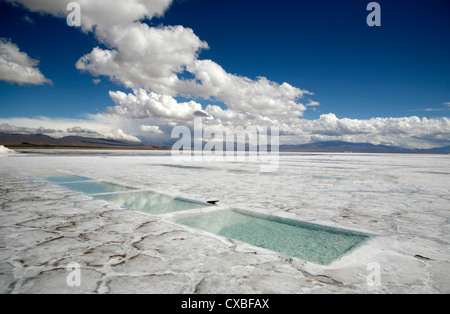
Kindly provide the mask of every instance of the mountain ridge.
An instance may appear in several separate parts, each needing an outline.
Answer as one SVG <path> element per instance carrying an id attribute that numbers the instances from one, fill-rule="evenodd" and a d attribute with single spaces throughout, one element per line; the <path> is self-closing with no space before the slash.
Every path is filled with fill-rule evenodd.
<path id="1" fill-rule="evenodd" d="M 95 138 L 76 136 L 68 136 L 60 138 L 55 138 L 42 134 L 20 134 L 0 133 L 0 144 L 15 149 L 54 149 L 58 148 L 67 149 L 145 149 L 152 150 L 161 149 L 170 149 L 170 147 L 164 145 L 145 143 L 133 142 L 129 141 L 101 138 Z"/>
<path id="2" fill-rule="evenodd" d="M 101 138 L 95 138 L 76 136 L 68 136 L 60 138 L 55 138 L 42 134 L 13 134 L 0 132 L 0 144 L 13 149 L 112 149 L 161 150 L 167 150 L 172 148 L 166 145 L 135 142 L 121 140 Z M 284 152 L 342 152 L 365 153 L 412 153 L 435 154 L 450 154 L 450 146 L 441 147 L 429 149 L 415 149 L 383 145 L 378 145 L 367 143 L 354 143 L 342 141 L 323 141 L 304 144 L 292 145 L 279 145 L 279 151 Z"/>
<path id="3" fill-rule="evenodd" d="M 304 152 L 342 152 L 365 153 L 432 153 L 445 154 L 450 153 L 450 146 L 429 149 L 409 148 L 400 147 L 396 146 L 378 145 L 367 143 L 354 143 L 342 141 L 321 141 L 323 142 L 318 142 L 296 145 L 280 145 L 279 151 Z"/>

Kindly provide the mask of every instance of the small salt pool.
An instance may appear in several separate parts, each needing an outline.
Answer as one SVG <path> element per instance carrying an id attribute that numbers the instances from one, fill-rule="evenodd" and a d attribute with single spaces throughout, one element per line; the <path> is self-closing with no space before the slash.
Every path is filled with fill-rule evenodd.
<path id="1" fill-rule="evenodd" d="M 108 194 L 93 196 L 98 199 L 101 199 L 143 212 L 156 215 L 205 207 L 210 206 L 209 204 L 180 198 L 174 198 L 146 191 L 144 192 L 123 193 L 117 194 Z"/>
<path id="2" fill-rule="evenodd" d="M 180 211 L 214 206 L 210 204 L 182 198 L 166 196 L 149 191 L 138 191 L 137 189 L 125 186 L 99 181 L 84 177 L 73 175 L 51 175 L 49 176 L 41 176 L 39 178 L 61 186 L 71 190 L 84 193 L 89 195 L 96 199 L 100 199 L 143 212 L 156 215 Z"/>
<path id="3" fill-rule="evenodd" d="M 136 190 L 132 188 L 115 184 L 103 182 L 95 181 L 87 181 L 85 182 L 72 182 L 60 183 L 60 185 L 72 190 L 88 194 L 99 194 L 103 193 L 122 192 Z"/>
<path id="4" fill-rule="evenodd" d="M 73 190 L 87 194 L 99 194 L 104 193 L 123 192 L 136 190 L 136 189 L 128 187 L 115 184 L 98 181 L 85 177 L 74 175 L 52 175 L 48 176 L 41 176 L 40 178 L 47 181 L 54 183 L 67 188 Z"/>
<path id="5" fill-rule="evenodd" d="M 252 245 L 281 253 L 293 257 L 323 265 L 328 265 L 371 237 L 366 234 L 325 226 L 271 216 L 240 210 L 223 210 L 177 219 L 176 223 L 195 228 L 233 239 L 248 243 Z"/>
<path id="6" fill-rule="evenodd" d="M 84 177 L 73 175 L 51 175 L 47 176 L 41 176 L 38 178 L 54 183 L 64 183 L 73 182 L 85 181 L 89 181 L 93 180 L 85 177 Z"/>

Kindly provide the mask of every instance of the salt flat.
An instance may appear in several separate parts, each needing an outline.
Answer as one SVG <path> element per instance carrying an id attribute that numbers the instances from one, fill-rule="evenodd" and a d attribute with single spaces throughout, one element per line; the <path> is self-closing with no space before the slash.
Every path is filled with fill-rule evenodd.
<path id="1" fill-rule="evenodd" d="M 331 154 L 281 153 L 278 171 L 262 173 L 259 164 L 238 162 L 176 162 L 165 152 L 58 151 L 31 154 L 4 154 L 0 159 L 0 293 L 450 293 L 450 287 L 450 159 L 447 155 Z M 175 224 L 175 219 L 187 213 L 182 212 L 160 215 L 150 215 L 131 210 L 40 180 L 36 176 L 64 172 L 132 187 L 201 201 L 220 200 L 218 209 L 237 208 L 361 231 L 376 235 L 366 243 L 329 265 L 319 265 Z M 70 272 L 66 267 L 72 262 L 80 265 L 81 285 L 72 287 L 65 282 Z"/>

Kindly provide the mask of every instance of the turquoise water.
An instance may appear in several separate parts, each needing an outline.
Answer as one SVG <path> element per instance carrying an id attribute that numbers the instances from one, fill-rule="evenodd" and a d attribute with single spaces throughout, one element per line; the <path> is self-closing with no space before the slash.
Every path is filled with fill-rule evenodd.
<path id="1" fill-rule="evenodd" d="M 60 183 L 60 185 L 72 190 L 88 194 L 94 194 L 105 193 L 120 192 L 136 190 L 134 188 L 108 183 L 96 181 L 88 181 L 86 182 L 76 182 Z"/>
<path id="2" fill-rule="evenodd" d="M 287 219 L 253 213 L 248 211 L 233 210 L 208 213 L 176 220 L 180 224 L 210 232 L 222 236 L 248 243 L 252 245 L 271 250 L 293 257 L 319 264 L 326 265 L 337 259 L 370 237 L 369 235 L 350 231 Z"/>
<path id="3" fill-rule="evenodd" d="M 49 176 L 41 176 L 40 178 L 53 183 L 76 182 L 79 181 L 87 181 L 91 180 L 91 179 L 84 177 L 73 175 L 51 175 Z"/>
<path id="4" fill-rule="evenodd" d="M 133 188 L 105 182 L 97 181 L 84 177 L 73 175 L 54 175 L 50 176 L 42 176 L 40 178 L 59 185 L 69 189 L 91 195 L 95 198 L 112 202 L 132 209 L 151 214 L 161 214 L 204 207 L 213 206 L 209 204 L 180 198 L 175 198 L 154 193 L 148 191 L 138 192 Z"/>
<path id="5" fill-rule="evenodd" d="M 132 193 L 126 193 L 102 195 L 93 196 L 96 198 L 119 204 L 132 209 L 151 214 L 165 214 L 167 213 L 212 206 L 206 203 L 197 202 L 178 198 L 174 198 L 150 192 L 136 192 Z"/>

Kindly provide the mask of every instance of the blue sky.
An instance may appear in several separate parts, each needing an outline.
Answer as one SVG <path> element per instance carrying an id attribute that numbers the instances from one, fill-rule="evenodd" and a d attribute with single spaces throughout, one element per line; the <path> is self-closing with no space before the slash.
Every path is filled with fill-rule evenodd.
<path id="1" fill-rule="evenodd" d="M 321 104 L 300 109 L 302 126 L 295 124 L 289 142 L 295 142 L 296 135 L 300 142 L 322 139 L 319 135 L 331 133 L 319 130 L 319 121 L 328 121 L 324 115 L 334 115 L 341 123 L 333 134 L 338 139 L 357 140 L 404 146 L 439 146 L 446 142 L 450 102 L 450 3 L 446 0 L 418 1 L 378 1 L 381 7 L 381 27 L 369 27 L 366 23 L 368 1 L 356 0 L 331 1 L 319 0 L 296 1 L 240 0 L 168 0 L 162 16 L 139 19 L 138 23 L 145 24 L 154 29 L 178 25 L 193 31 L 198 40 L 207 43 L 208 48 L 193 45 L 198 60 L 211 60 L 231 76 L 248 78 L 255 87 L 260 76 L 279 86 L 285 82 L 293 87 L 310 92 L 295 100 L 304 104 L 313 101 Z M 15 45 L 30 58 L 40 62 L 35 67 L 51 82 L 40 85 L 0 81 L 0 123 L 11 125 L 21 128 L 37 126 L 30 120 L 40 117 L 57 120 L 93 120 L 104 123 L 104 113 L 116 105 L 115 114 L 122 112 L 126 101 L 111 97 L 110 91 L 132 95 L 140 86 L 148 93 L 166 94 L 167 88 L 159 88 L 161 81 L 152 79 L 152 73 L 145 73 L 152 83 L 142 85 L 141 81 L 128 84 L 129 73 L 117 72 L 111 75 L 104 69 L 90 67 L 92 60 L 83 70 L 75 65 L 82 56 L 89 55 L 96 46 L 105 51 L 124 50 L 111 36 L 101 41 L 99 27 L 95 30 L 69 27 L 62 15 L 44 6 L 37 9 L 26 0 L 2 0 L 0 4 L 0 37 Z M 413 116 L 444 122 L 442 131 L 434 129 L 430 134 L 411 134 L 412 141 L 376 136 L 361 136 L 369 132 L 353 129 L 359 122 L 377 118 L 401 118 Z M 201 110 L 218 117 L 220 113 L 209 105 L 236 112 L 246 112 L 245 100 L 237 100 L 227 91 L 212 92 L 212 87 L 199 91 L 181 90 L 170 87 L 170 96 L 180 103 L 194 101 L 202 106 Z M 141 129 L 128 120 L 137 119 L 126 115 L 119 125 L 123 131 L 144 140 L 158 139 L 135 131 Z M 150 115 L 139 121 L 141 125 L 157 125 L 163 134 L 168 129 L 168 117 Z M 287 117 L 258 110 L 254 105 L 249 112 L 253 115 L 262 115 L 284 123 Z M 178 77 L 187 80 L 192 77 L 200 82 L 200 70 L 196 68 L 185 76 L 177 72 Z M 80 1 L 83 15 L 83 4 L 91 19 L 96 20 L 85 1 Z M 386 126 L 379 134 L 396 131 Z M 282 95 L 270 100 L 279 101 L 286 98 Z M 134 107 L 149 105 L 138 101 Z M 97 78 L 101 81 L 96 84 L 92 80 Z M 277 87 L 273 91 L 277 93 L 282 89 Z M 100 120 L 94 115 L 103 115 Z"/>

